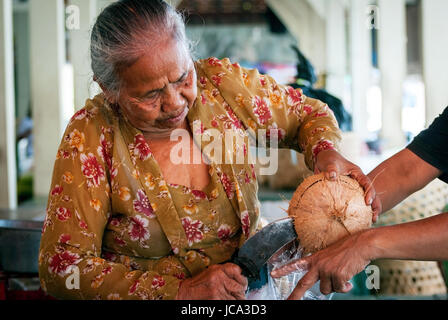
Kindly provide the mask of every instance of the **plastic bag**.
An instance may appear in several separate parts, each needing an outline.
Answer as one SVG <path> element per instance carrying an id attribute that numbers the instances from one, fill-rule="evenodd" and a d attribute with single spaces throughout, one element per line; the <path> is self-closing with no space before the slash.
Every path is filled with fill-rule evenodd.
<path id="1" fill-rule="evenodd" d="M 302 257 L 302 249 L 298 246 L 297 241 L 293 241 L 278 251 L 268 262 L 266 267 L 267 269 L 267 283 L 261 288 L 248 291 L 246 295 L 246 300 L 286 300 L 292 292 L 300 280 L 308 271 L 297 271 L 283 277 L 275 279 L 270 276 L 271 271 L 287 263 L 293 259 L 298 259 Z M 302 300 L 330 300 L 334 294 L 325 295 L 320 292 L 320 282 L 317 282 L 311 289 L 307 291 L 302 298 Z"/>

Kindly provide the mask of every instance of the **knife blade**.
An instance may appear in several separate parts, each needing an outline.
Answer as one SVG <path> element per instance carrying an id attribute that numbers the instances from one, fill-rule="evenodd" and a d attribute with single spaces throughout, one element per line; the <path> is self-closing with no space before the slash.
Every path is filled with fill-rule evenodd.
<path id="1" fill-rule="evenodd" d="M 242 274 L 251 280 L 255 280 L 259 279 L 260 272 L 262 269 L 273 255 L 286 245 L 297 239 L 297 235 L 294 226 L 293 218 L 285 218 L 273 222 L 269 224 L 246 241 L 238 251 L 232 262 L 238 265 L 242 270 Z"/>

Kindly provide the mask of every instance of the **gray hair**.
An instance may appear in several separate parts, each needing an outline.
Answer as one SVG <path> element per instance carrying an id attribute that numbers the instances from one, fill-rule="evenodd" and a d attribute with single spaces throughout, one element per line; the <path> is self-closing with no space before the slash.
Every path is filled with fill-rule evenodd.
<path id="1" fill-rule="evenodd" d="M 186 49 L 190 51 L 190 43 L 185 34 L 185 25 L 182 15 L 163 0 L 120 0 L 106 7 L 98 17 L 91 34 L 91 64 L 95 81 L 101 84 L 114 95 L 118 96 L 120 91 L 121 83 L 119 76 L 120 69 L 130 66 L 134 63 L 157 42 L 169 36 L 185 44 Z"/>

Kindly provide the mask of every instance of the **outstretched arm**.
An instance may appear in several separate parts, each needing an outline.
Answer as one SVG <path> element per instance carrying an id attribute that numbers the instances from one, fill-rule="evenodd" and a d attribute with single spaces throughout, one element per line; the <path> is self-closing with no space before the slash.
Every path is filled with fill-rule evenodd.
<path id="1" fill-rule="evenodd" d="M 351 290 L 351 284 L 347 282 L 355 275 L 360 272 L 373 260 L 382 258 L 399 259 L 434 260 L 443 260 L 448 259 L 448 212 L 437 216 L 409 223 L 372 229 L 360 232 L 343 239 L 329 247 L 306 258 L 290 262 L 285 266 L 273 272 L 273 277 L 280 277 L 298 269 L 305 269 L 309 272 L 303 277 L 289 299 L 300 299 L 319 279 L 321 282 L 321 293 L 328 294 L 333 291 L 345 293 Z M 411 150 L 406 149 L 381 164 L 368 175 L 373 182 L 382 210 L 387 211 L 413 193 L 419 190 L 441 174 L 441 172 L 418 157 L 410 151 Z"/>
<path id="2" fill-rule="evenodd" d="M 448 212 L 433 217 L 409 223 L 372 229 L 352 235 L 313 255 L 299 260 L 290 262 L 286 266 L 273 271 L 272 277 L 280 277 L 297 270 L 304 269 L 309 272 L 301 279 L 289 299 L 299 299 L 320 279 L 320 289 L 323 294 L 328 294 L 334 291 L 344 293 L 349 291 L 353 288 L 348 281 L 355 275 L 362 271 L 372 260 L 387 258 L 404 260 L 408 259 L 417 260 L 448 260 Z"/>
<path id="3" fill-rule="evenodd" d="M 373 183 L 376 194 L 380 201 L 382 208 L 381 212 L 385 212 L 389 210 L 412 194 L 426 186 L 430 182 L 440 176 L 442 172 L 423 160 L 408 149 L 405 149 L 384 162 L 367 175 Z"/>

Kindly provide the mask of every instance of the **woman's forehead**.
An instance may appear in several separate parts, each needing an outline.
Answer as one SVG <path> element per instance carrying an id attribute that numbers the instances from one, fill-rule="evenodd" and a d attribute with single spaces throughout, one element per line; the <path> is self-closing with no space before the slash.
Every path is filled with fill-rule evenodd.
<path id="1" fill-rule="evenodd" d="M 120 75 L 124 85 L 133 88 L 157 89 L 162 87 L 168 83 L 176 81 L 190 68 L 192 62 L 190 56 L 185 48 L 185 46 L 175 41 L 170 41 L 156 46 L 148 50 L 148 52 L 142 56 L 132 65 L 121 71 Z"/>

